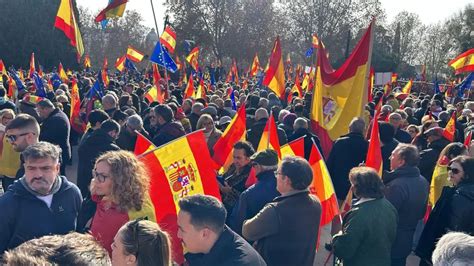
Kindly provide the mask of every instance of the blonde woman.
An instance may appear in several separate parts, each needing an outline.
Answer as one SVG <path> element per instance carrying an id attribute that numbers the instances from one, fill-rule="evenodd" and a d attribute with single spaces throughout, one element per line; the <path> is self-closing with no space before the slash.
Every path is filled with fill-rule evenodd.
<path id="1" fill-rule="evenodd" d="M 78 223 L 79 230 L 81 230 L 81 222 L 86 220 L 91 233 L 111 255 L 111 245 L 118 230 L 128 221 L 138 218 L 145 218 L 151 221 L 156 221 L 154 210 L 148 195 L 149 177 L 142 163 L 137 159 L 133 153 L 126 151 L 110 151 L 100 156 L 96 161 L 93 171 L 93 177 L 90 188 L 92 201 L 96 204 L 95 211 L 90 219 L 86 219 L 88 213 L 83 213 L 79 219 Z M 82 212 L 88 212 L 91 217 L 90 205 L 84 206 Z"/>
<path id="2" fill-rule="evenodd" d="M 204 133 L 207 145 L 211 156 L 213 155 L 213 148 L 218 139 L 222 136 L 222 132 L 215 127 L 215 124 L 213 118 L 208 114 L 202 114 L 198 120 L 196 128 L 199 129 L 204 129 Z"/>

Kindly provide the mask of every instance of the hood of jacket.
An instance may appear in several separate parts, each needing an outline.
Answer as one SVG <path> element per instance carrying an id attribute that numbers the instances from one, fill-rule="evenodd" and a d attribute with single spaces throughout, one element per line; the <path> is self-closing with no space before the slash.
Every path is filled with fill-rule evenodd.
<path id="1" fill-rule="evenodd" d="M 36 196 L 29 192 L 20 181 L 15 181 L 10 187 L 9 185 L 8 191 L 12 192 L 15 196 L 18 196 L 23 198 L 27 198 L 36 199 Z M 71 185 L 65 176 L 59 176 L 60 179 L 61 177 L 61 185 L 57 193 L 61 193 L 73 187 Z"/>

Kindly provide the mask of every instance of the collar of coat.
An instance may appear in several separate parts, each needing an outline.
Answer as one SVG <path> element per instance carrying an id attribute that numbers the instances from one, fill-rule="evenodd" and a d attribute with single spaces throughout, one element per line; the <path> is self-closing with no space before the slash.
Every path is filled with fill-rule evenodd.
<path id="1" fill-rule="evenodd" d="M 403 166 L 401 167 L 389 172 L 388 171 L 384 171 L 382 179 L 383 179 L 384 184 L 387 184 L 394 180 L 398 178 L 411 178 L 418 177 L 420 176 L 420 172 L 418 168 L 417 167 L 407 166 Z"/>

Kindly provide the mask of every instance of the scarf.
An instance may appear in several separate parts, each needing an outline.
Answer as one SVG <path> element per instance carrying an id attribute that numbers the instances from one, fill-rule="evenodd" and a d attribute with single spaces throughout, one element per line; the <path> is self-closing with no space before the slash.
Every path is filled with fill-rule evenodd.
<path id="1" fill-rule="evenodd" d="M 54 182 L 50 192 L 46 195 L 44 195 L 32 190 L 27 184 L 26 182 L 26 178 L 24 177 L 20 178 L 20 180 L 19 180 L 26 190 L 35 196 L 39 196 L 41 197 L 54 194 L 58 192 L 62 184 L 62 179 L 58 176 L 57 176 L 55 181 Z"/>

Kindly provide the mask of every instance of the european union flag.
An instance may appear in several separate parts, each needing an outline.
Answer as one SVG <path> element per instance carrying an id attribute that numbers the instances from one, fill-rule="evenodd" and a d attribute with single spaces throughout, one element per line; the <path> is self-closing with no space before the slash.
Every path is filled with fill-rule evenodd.
<path id="1" fill-rule="evenodd" d="M 52 75 L 51 80 L 53 87 L 54 91 L 55 90 L 62 84 L 62 82 L 59 76 L 55 71 Z"/>
<path id="2" fill-rule="evenodd" d="M 314 49 L 315 48 L 311 47 L 305 52 L 305 56 L 309 58 L 310 57 L 311 57 L 314 51 Z"/>
<path id="3" fill-rule="evenodd" d="M 86 97 L 89 99 L 91 99 L 95 96 L 99 98 L 101 98 L 104 96 L 104 92 L 103 90 L 104 84 L 102 80 L 101 70 L 98 73 L 98 76 L 93 86 L 89 91 Z"/>
<path id="4" fill-rule="evenodd" d="M 474 80 L 474 72 L 472 72 L 457 86 L 456 86 L 458 89 L 458 97 L 460 97 L 462 98 L 466 89 L 471 89 L 471 85 Z"/>
<path id="5" fill-rule="evenodd" d="M 128 68 L 126 69 L 131 70 L 138 71 L 136 67 L 133 63 L 132 61 L 127 58 L 126 57 L 124 64 L 125 68 Z"/>
<path id="6" fill-rule="evenodd" d="M 230 99 L 232 103 L 232 108 L 233 110 L 237 110 L 237 108 L 235 98 L 234 90 L 232 88 L 232 91 L 230 95 Z"/>
<path id="7" fill-rule="evenodd" d="M 178 68 L 176 64 L 173 60 L 170 55 L 161 43 L 158 41 L 150 58 L 150 62 L 151 61 L 159 65 L 164 67 L 170 71 L 170 72 L 174 73 L 176 72 Z"/>
<path id="8" fill-rule="evenodd" d="M 46 93 L 43 81 L 41 77 L 39 76 L 37 72 L 34 72 L 33 75 L 34 82 L 36 89 L 36 96 L 45 97 L 47 96 Z"/>
<path id="9" fill-rule="evenodd" d="M 436 79 L 434 82 L 434 94 L 438 94 L 441 93 L 439 86 L 439 83 Z"/>

